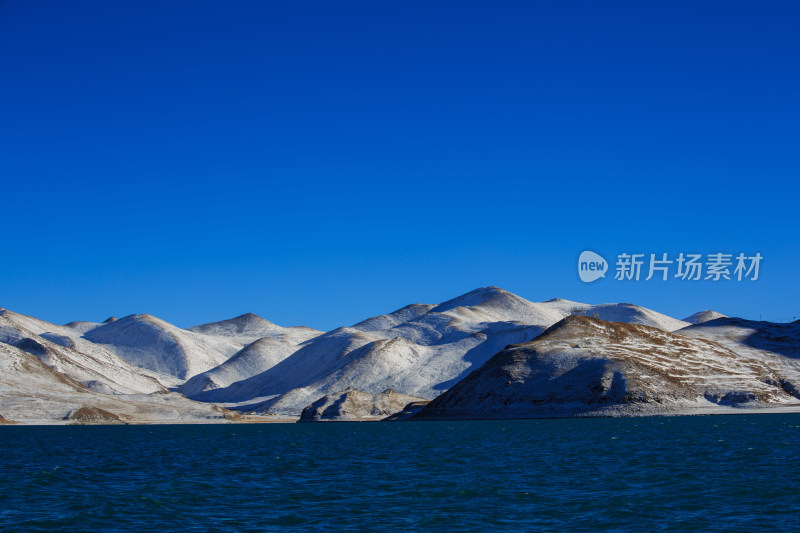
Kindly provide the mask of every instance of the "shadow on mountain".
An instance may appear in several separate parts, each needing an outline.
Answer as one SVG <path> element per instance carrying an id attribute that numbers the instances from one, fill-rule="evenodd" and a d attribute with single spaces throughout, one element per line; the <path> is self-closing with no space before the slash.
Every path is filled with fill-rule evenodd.
<path id="1" fill-rule="evenodd" d="M 519 323 L 507 321 L 492 323 L 486 341 L 467 351 L 464 356 L 464 360 L 470 363 L 469 367 L 453 378 L 435 385 L 431 389 L 444 392 L 484 364 L 493 356 L 512 344 L 518 344 L 531 341 L 540 335 L 546 328 L 539 326 L 533 326 L 521 327 Z"/>
<path id="2" fill-rule="evenodd" d="M 743 344 L 749 347 L 774 353 L 794 359 L 800 359 L 800 320 L 789 323 L 777 323 L 765 321 L 755 321 L 732 317 L 719 318 L 683 329 L 690 331 L 700 331 L 707 328 L 712 330 L 724 328 L 739 328 L 752 331 L 738 340 Z M 726 335 L 721 330 L 718 335 Z"/>

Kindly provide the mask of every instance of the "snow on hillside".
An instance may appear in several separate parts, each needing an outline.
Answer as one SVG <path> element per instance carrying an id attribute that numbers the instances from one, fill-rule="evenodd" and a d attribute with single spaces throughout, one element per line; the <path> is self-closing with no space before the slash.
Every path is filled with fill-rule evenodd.
<path id="1" fill-rule="evenodd" d="M 204 392 L 229 385 L 248 378 L 270 369 L 297 350 L 301 344 L 324 333 L 309 327 L 281 327 L 254 314 L 248 313 L 231 319 L 190 327 L 187 331 L 212 339 L 246 345 L 220 364 L 193 376 L 177 389 L 188 397 L 196 397 Z"/>
<path id="2" fill-rule="evenodd" d="M 744 358 L 719 344 L 640 325 L 606 322 L 595 318 L 571 316 L 558 323 L 533 341 L 507 348 L 429 404 L 414 419 L 478 418 L 523 418 L 527 417 L 632 415 L 673 413 L 734 406 L 800 405 L 800 393 L 791 388 L 798 383 L 799 374 L 757 358 Z"/>
<path id="3" fill-rule="evenodd" d="M 3 309 L 0 313 L 0 342 L 17 347 L 36 356 L 47 365 L 94 390 L 113 393 L 141 393 L 166 392 L 165 388 L 154 375 L 131 365 L 114 354 L 100 347 L 87 343 L 79 345 L 77 336 L 71 326 L 59 326 Z"/>
<path id="4" fill-rule="evenodd" d="M 101 325 L 86 332 L 83 336 L 86 340 L 103 346 L 123 359 L 136 366 L 179 378 L 186 379 L 219 365 L 242 348 L 241 344 L 223 337 L 204 335 L 179 328 L 148 314 L 128 316 L 113 322 Z"/>
<path id="5" fill-rule="evenodd" d="M 654 327 L 666 331 L 675 331 L 690 325 L 688 322 L 679 320 L 646 308 L 627 303 L 612 303 L 596 305 L 585 304 L 556 298 L 542 303 L 553 309 L 558 310 L 561 314 L 561 318 L 572 315 L 595 317 L 605 321 L 638 324 Z"/>
<path id="6" fill-rule="evenodd" d="M 435 397 L 508 344 L 524 342 L 535 337 L 549 325 L 563 318 L 562 313 L 545 305 L 531 302 L 496 287 L 485 287 L 435 306 L 416 304 L 386 315 L 363 321 L 350 328 L 340 328 L 311 340 L 286 359 L 265 372 L 223 388 L 213 390 L 193 397 L 206 401 L 249 403 L 248 408 L 275 413 L 297 415 L 304 407 L 323 396 L 352 387 L 370 393 L 391 389 L 403 394 L 418 396 L 429 399 Z"/>
<path id="7" fill-rule="evenodd" d="M 687 337 L 709 340 L 734 351 L 740 358 L 767 361 L 770 366 L 779 370 L 782 375 L 800 376 L 800 321 L 789 323 L 775 323 L 763 321 L 754 321 L 738 318 L 723 317 L 693 325 L 676 332 Z M 786 387 L 800 387 L 800 378 L 791 377 Z"/>
<path id="8" fill-rule="evenodd" d="M 0 342 L 0 404 L 4 418 L 21 423 L 65 423 L 65 419 L 86 420 L 88 419 L 75 413 L 108 413 L 108 420 L 117 420 L 125 422 L 157 422 L 222 419 L 226 417 L 226 411 L 216 406 L 193 402 L 175 393 L 127 394 L 108 395 L 91 390 L 63 373 L 53 369 L 44 363 L 35 355 L 15 346 Z"/>
<path id="9" fill-rule="evenodd" d="M 296 345 L 322 333 L 306 327 L 283 328 L 251 314 L 220 322 L 198 326 L 192 331 L 181 329 L 149 315 L 132 315 L 119 320 L 112 317 L 103 323 L 79 321 L 60 326 L 0 308 L 0 343 L 19 349 L 33 356 L 59 375 L 94 393 L 100 393 L 105 402 L 117 401 L 103 396 L 126 397 L 131 404 L 140 405 L 147 394 L 168 392 L 165 387 L 194 386 L 201 389 L 226 385 L 261 372 L 275 364 L 297 349 Z M 216 371 L 189 384 L 184 383 L 185 378 L 212 369 Z M 26 388 L 19 382 L 17 387 L 21 392 Z M 187 401 L 185 408 L 189 409 L 193 402 Z"/>
<path id="10" fill-rule="evenodd" d="M 303 386 L 317 379 L 324 379 L 339 360 L 344 365 L 350 353 L 364 345 L 383 339 L 378 333 L 357 331 L 351 328 L 339 328 L 322 335 L 303 345 L 294 353 L 273 367 L 266 371 L 235 383 L 227 387 L 206 391 L 193 397 L 202 401 L 239 402 L 263 396 L 275 396 Z M 301 408 L 310 403 L 306 402 Z"/>
<path id="11" fill-rule="evenodd" d="M 414 320 L 422 316 L 431 310 L 435 306 L 427 304 L 410 304 L 392 313 L 378 316 L 367 319 L 352 326 L 353 329 L 357 329 L 363 331 L 374 331 L 386 329 Z"/>
<path id="12" fill-rule="evenodd" d="M 282 329 L 276 325 L 259 316 L 252 313 L 247 313 L 230 319 L 198 325 L 193 327 L 187 328 L 187 330 L 208 335 L 213 335 L 231 337 L 250 337 L 255 339 L 263 337 L 277 329 Z"/>
<path id="13" fill-rule="evenodd" d="M 628 304 L 604 304 L 595 306 L 562 300 L 531 302 L 497 287 L 483 287 L 437 305 L 413 304 L 392 313 L 365 320 L 349 328 L 340 328 L 311 340 L 282 362 L 260 374 L 222 388 L 196 395 L 195 399 L 245 404 L 248 409 L 297 415 L 303 407 L 323 396 L 352 387 L 373 394 L 389 388 L 401 393 L 431 399 L 450 387 L 507 345 L 531 340 L 548 327 L 572 314 L 597 314 L 608 319 L 648 325 L 671 331 L 689 324 L 647 309 Z"/>
<path id="14" fill-rule="evenodd" d="M 190 327 L 188 331 L 205 335 L 228 338 L 239 344 L 249 344 L 259 339 L 267 337 L 273 338 L 296 345 L 324 333 L 309 327 L 282 327 L 270 322 L 255 314 L 248 313 L 231 319 Z"/>
<path id="15" fill-rule="evenodd" d="M 438 305 L 432 309 L 431 313 L 438 313 L 454 316 L 460 319 L 474 323 L 495 322 L 518 322 L 523 324 L 540 326 L 552 324 L 563 318 L 562 314 L 546 305 L 529 301 L 514 294 L 497 287 L 492 286 L 477 289 Z"/>
<path id="16" fill-rule="evenodd" d="M 220 365 L 200 374 L 196 375 L 179 387 L 178 391 L 189 397 L 194 397 L 205 391 L 227 386 L 247 378 L 261 373 L 276 365 L 297 350 L 296 344 L 270 337 L 263 337 L 246 346 Z"/>

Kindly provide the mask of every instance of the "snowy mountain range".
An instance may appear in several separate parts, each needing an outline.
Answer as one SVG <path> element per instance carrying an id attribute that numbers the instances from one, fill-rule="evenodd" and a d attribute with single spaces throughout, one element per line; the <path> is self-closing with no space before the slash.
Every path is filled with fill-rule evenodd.
<path id="1" fill-rule="evenodd" d="M 56 421 L 103 411 L 123 421 L 203 420 L 239 416 L 226 409 L 248 413 L 295 416 L 314 403 L 327 413 L 340 396 L 357 405 L 385 405 L 385 400 L 364 400 L 391 389 L 395 406 L 404 397 L 434 401 L 417 416 L 470 416 L 500 410 L 496 404 L 464 408 L 477 400 L 467 390 L 468 384 L 492 393 L 494 400 L 511 401 L 507 390 L 529 391 L 513 397 L 535 399 L 547 382 L 567 383 L 562 374 L 580 379 L 598 379 L 609 387 L 579 401 L 602 401 L 604 409 L 615 402 L 645 404 L 630 398 L 678 398 L 676 405 L 697 402 L 720 406 L 728 392 L 745 395 L 751 405 L 787 405 L 800 402 L 791 392 L 800 382 L 797 375 L 799 325 L 752 322 L 705 310 L 680 320 L 631 304 L 590 305 L 558 299 L 534 303 L 496 287 L 484 287 L 439 304 L 416 304 L 324 333 L 307 327 L 281 327 L 253 314 L 183 329 L 145 313 L 99 323 L 74 322 L 61 326 L 0 308 L 0 416 L 21 422 Z M 511 351 L 535 355 L 550 367 L 523 371 L 502 362 Z M 486 381 L 488 369 L 498 367 L 512 384 L 532 378 L 529 389 L 498 389 Z M 637 375 L 658 375 L 659 364 L 674 374 L 702 377 L 644 382 Z M 505 410 L 512 416 L 546 415 L 539 407 L 533 410 Z M 553 405 L 573 398 L 553 385 Z M 583 369 L 591 367 L 600 374 L 571 373 L 571 363 Z M 621 392 L 614 371 L 623 374 L 626 392 Z M 582 348 L 563 348 L 569 341 Z M 575 413 L 598 411 L 581 407 Z"/>

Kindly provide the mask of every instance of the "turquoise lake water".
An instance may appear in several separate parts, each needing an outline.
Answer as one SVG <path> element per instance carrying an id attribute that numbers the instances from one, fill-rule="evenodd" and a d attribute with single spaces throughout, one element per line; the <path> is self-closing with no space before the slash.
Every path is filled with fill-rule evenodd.
<path id="1" fill-rule="evenodd" d="M 458 422 L 52 427 L 0 427 L 0 528 L 4 531 L 365 531 L 734 531 L 800 531 L 800 414 L 724 416 Z"/>

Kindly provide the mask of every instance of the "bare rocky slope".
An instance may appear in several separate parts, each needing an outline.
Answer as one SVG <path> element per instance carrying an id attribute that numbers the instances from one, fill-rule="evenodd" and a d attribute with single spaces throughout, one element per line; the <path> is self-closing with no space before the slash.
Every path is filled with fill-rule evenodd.
<path id="1" fill-rule="evenodd" d="M 570 316 L 549 329 L 533 341 L 508 347 L 425 407 L 413 419 L 525 418 L 583 416 L 621 416 L 700 412 L 739 407 L 800 406 L 800 371 L 791 362 L 792 355 L 764 358 L 757 354 L 743 355 L 736 344 L 728 346 L 701 336 L 701 332 L 689 328 L 691 336 L 633 324 L 606 322 L 592 317 Z"/>
<path id="2" fill-rule="evenodd" d="M 381 420 L 402 411 L 407 407 L 413 404 L 421 406 L 428 402 L 424 398 L 400 394 L 390 389 L 380 393 L 372 394 L 350 388 L 341 392 L 324 396 L 304 409 L 299 420 L 306 422 L 335 421 L 356 421 Z"/>

